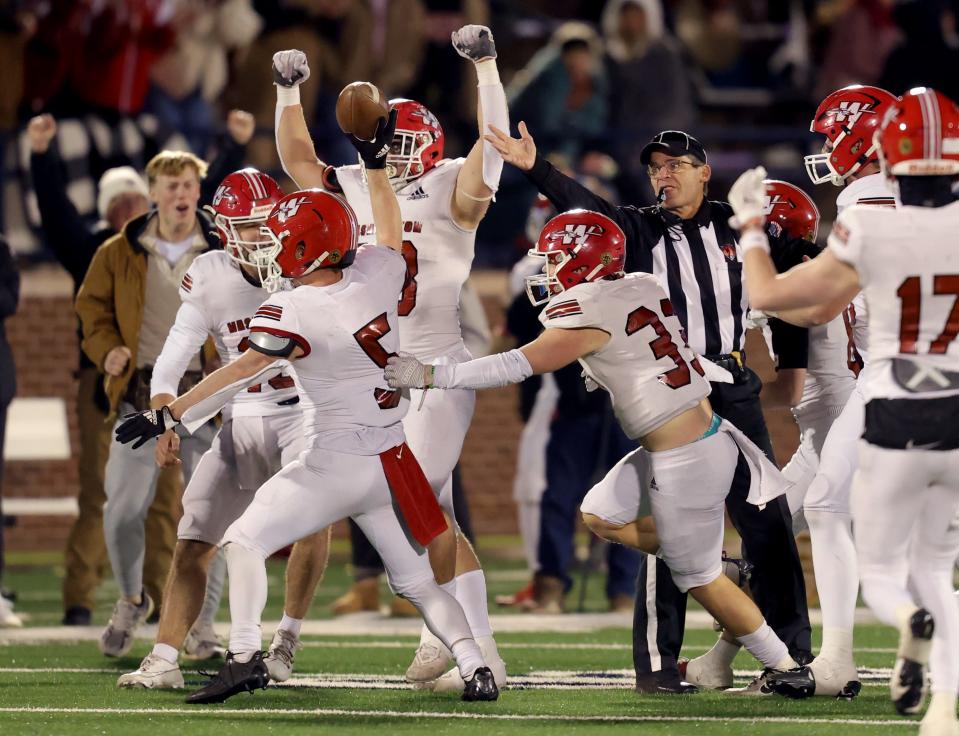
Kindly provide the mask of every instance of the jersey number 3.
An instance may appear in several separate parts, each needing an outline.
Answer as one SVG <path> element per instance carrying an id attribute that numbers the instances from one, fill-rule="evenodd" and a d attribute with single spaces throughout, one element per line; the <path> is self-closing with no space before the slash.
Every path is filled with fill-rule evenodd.
<path id="1" fill-rule="evenodd" d="M 365 353 L 378 367 L 385 368 L 388 358 L 396 354 L 387 352 L 379 342 L 391 329 L 388 323 L 387 315 L 385 312 L 369 322 L 354 333 L 354 338 Z M 373 391 L 374 397 L 381 410 L 396 408 L 399 404 L 401 399 L 401 392 L 397 390 L 391 390 L 383 388 L 375 388 Z"/>
<path id="2" fill-rule="evenodd" d="M 922 295 L 919 276 L 910 276 L 901 283 L 896 293 L 902 302 L 899 334 L 901 354 L 916 354 L 919 337 Z M 955 297 L 945 325 L 940 335 L 931 342 L 928 353 L 933 354 L 944 354 L 950 344 L 959 333 L 959 275 L 934 275 L 933 280 L 933 296 L 950 295 Z"/>
<path id="3" fill-rule="evenodd" d="M 625 332 L 629 336 L 648 326 L 652 326 L 657 336 L 649 345 L 656 359 L 669 358 L 675 363 L 676 367 L 662 374 L 660 378 L 663 383 L 673 389 L 678 389 L 691 384 L 690 364 L 701 377 L 705 373 L 696 357 L 689 364 L 681 355 L 668 330 L 655 312 L 646 307 L 639 307 L 628 314 Z M 662 299 L 659 304 L 664 317 L 674 316 L 674 312 L 669 299 Z"/>

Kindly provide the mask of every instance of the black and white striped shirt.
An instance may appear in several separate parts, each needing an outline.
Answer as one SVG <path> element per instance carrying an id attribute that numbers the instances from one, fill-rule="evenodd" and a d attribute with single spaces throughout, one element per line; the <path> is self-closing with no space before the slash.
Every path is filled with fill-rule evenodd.
<path id="1" fill-rule="evenodd" d="M 669 295 L 675 311 L 686 330 L 690 348 L 704 356 L 726 355 L 743 349 L 748 300 L 743 281 L 742 251 L 738 243 L 738 233 L 728 225 L 733 209 L 725 202 L 705 201 L 693 218 L 684 220 L 660 207 L 614 206 L 557 170 L 547 160 L 538 157 L 527 177 L 561 211 L 581 206 L 602 213 L 618 223 L 626 235 L 626 272 L 641 271 L 655 274 Z M 792 249 L 785 240 L 772 249 L 780 258 L 790 258 Z"/>

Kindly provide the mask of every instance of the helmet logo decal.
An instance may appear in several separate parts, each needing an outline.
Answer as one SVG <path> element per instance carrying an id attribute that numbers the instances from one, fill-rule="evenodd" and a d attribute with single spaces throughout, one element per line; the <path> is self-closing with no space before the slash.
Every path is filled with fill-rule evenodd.
<path id="1" fill-rule="evenodd" d="M 212 205 L 215 207 L 219 205 L 223 199 L 228 197 L 232 199 L 233 195 L 229 186 L 220 185 L 217 189 L 212 200 Z"/>
<path id="2" fill-rule="evenodd" d="M 418 117 L 422 119 L 426 125 L 435 128 L 439 128 L 439 122 L 435 115 L 428 109 L 424 107 L 420 107 L 409 114 L 412 117 Z"/>
<path id="3" fill-rule="evenodd" d="M 907 137 L 900 138 L 898 145 L 899 152 L 904 155 L 909 155 L 912 151 L 913 147 L 911 139 Z"/>
<path id="4" fill-rule="evenodd" d="M 612 255 L 608 252 L 604 252 L 600 258 L 601 263 L 605 266 L 610 264 L 613 259 Z"/>
<path id="5" fill-rule="evenodd" d="M 277 215 L 278 220 L 283 223 L 296 215 L 300 207 L 308 201 L 308 197 L 300 197 L 287 200 L 281 203 L 278 210 Z"/>
<path id="6" fill-rule="evenodd" d="M 605 228 L 597 224 L 579 224 L 567 223 L 563 231 L 555 231 L 551 232 L 547 235 L 547 239 L 551 242 L 559 241 L 563 245 L 571 245 L 580 246 L 585 245 L 589 238 L 593 236 L 601 235 L 605 232 Z"/>
<path id="7" fill-rule="evenodd" d="M 850 101 L 841 101 L 839 106 L 828 111 L 833 114 L 836 122 L 843 122 L 847 123 L 847 127 L 853 127 L 863 114 L 876 114 L 875 104 L 870 102 Z"/>
<path id="8" fill-rule="evenodd" d="M 769 194 L 765 195 L 765 199 L 763 213 L 768 216 L 776 206 L 785 205 L 795 208 L 794 204 L 788 200 L 784 199 L 781 194 L 777 193 L 770 196 Z"/>

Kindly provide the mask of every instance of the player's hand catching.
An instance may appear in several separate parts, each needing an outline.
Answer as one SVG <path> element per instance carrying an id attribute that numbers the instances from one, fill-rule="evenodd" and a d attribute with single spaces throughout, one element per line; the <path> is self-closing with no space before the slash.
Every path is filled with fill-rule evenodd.
<path id="1" fill-rule="evenodd" d="M 429 387 L 432 383 L 433 366 L 424 364 L 411 355 L 407 354 L 402 354 L 389 357 L 384 371 L 384 375 L 390 387 L 395 389 L 400 388 L 416 388 L 420 389 Z"/>
<path id="2" fill-rule="evenodd" d="M 764 167 L 760 166 L 743 172 L 730 188 L 728 198 L 734 212 L 734 217 L 730 219 L 730 225 L 737 229 L 742 229 L 748 226 L 762 226 L 765 217 L 766 189 L 764 182 L 767 173 Z"/>
<path id="3" fill-rule="evenodd" d="M 524 171 L 529 171 L 535 162 L 536 154 L 536 145 L 526 126 L 525 122 L 518 123 L 519 139 L 512 138 L 505 132 L 492 125 L 488 126 L 491 133 L 484 135 L 483 139 L 491 144 L 500 154 L 505 162 L 509 163 Z"/>
<path id="4" fill-rule="evenodd" d="M 226 122 L 227 131 L 231 139 L 238 145 L 243 146 L 249 143 L 255 131 L 255 119 L 251 113 L 241 110 L 236 109 L 229 111 Z"/>
<path id="5" fill-rule="evenodd" d="M 171 429 L 159 436 L 157 444 L 155 448 L 155 461 L 158 467 L 164 468 L 181 464 L 181 461 L 179 457 L 180 437 Z"/>
<path id="6" fill-rule="evenodd" d="M 373 139 L 368 141 L 357 137 L 351 133 L 346 135 L 357 150 L 366 168 L 370 170 L 384 169 L 386 165 L 386 160 L 395 131 L 397 119 L 397 111 L 394 107 L 387 119 L 381 119 L 378 123 Z"/>
<path id="7" fill-rule="evenodd" d="M 490 59 L 495 59 L 497 55 L 492 33 L 488 27 L 470 24 L 462 27 L 451 34 L 452 44 L 454 48 L 459 55 L 476 63 Z"/>
<path id="8" fill-rule="evenodd" d="M 56 136 L 57 130 L 57 123 L 51 114 L 41 114 L 30 119 L 27 128 L 27 135 L 32 153 L 47 153 L 52 139 Z"/>
<path id="9" fill-rule="evenodd" d="M 305 53 L 296 49 L 277 51 L 273 56 L 273 76 L 275 85 L 286 87 L 295 87 L 306 81 L 310 75 L 310 71 Z"/>
<path id="10" fill-rule="evenodd" d="M 138 449 L 150 439 L 161 436 L 167 431 L 173 429 L 179 422 L 173 418 L 168 405 L 158 409 L 150 409 L 123 416 L 125 421 L 116 428 L 115 432 L 117 440 L 123 444 L 133 443 L 133 449 Z"/>
<path id="11" fill-rule="evenodd" d="M 109 375 L 115 377 L 120 376 L 126 368 L 132 355 L 130 349 L 122 345 L 114 348 L 109 351 L 104 361 L 104 371 Z"/>

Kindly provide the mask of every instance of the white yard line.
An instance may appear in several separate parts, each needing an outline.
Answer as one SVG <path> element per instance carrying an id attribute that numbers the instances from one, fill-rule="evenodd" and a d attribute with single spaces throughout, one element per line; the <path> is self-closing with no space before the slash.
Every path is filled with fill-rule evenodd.
<path id="1" fill-rule="evenodd" d="M 422 711 L 418 712 L 341 709 L 290 709 L 268 708 L 232 709 L 218 706 L 211 708 L 64 708 L 42 707 L 0 707 L 0 713 L 131 715 L 179 715 L 250 716 L 281 715 L 369 717 L 389 719 L 435 719 L 570 722 L 639 723 L 669 722 L 763 723 L 856 725 L 903 727 L 915 728 L 917 722 L 904 719 L 884 719 L 880 720 L 812 717 L 803 716 L 801 720 L 794 717 L 748 717 L 628 715 L 605 716 L 599 715 L 570 716 L 549 714 L 517 714 L 442 712 Z"/>

